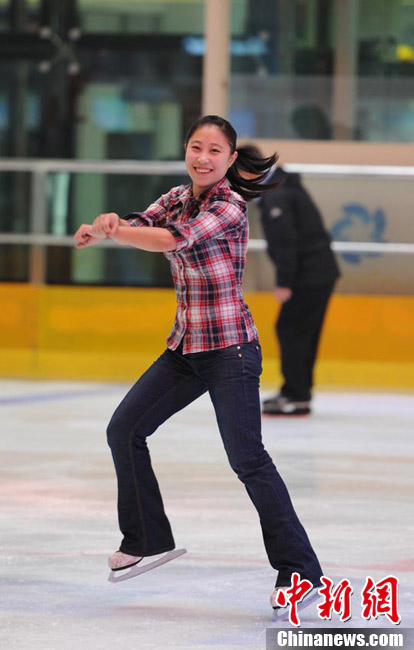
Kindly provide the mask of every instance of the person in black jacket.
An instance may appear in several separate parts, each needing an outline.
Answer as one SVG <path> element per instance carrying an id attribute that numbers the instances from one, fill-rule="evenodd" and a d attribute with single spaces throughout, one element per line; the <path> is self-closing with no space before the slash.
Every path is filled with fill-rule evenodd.
<path id="1" fill-rule="evenodd" d="M 274 294 L 281 307 L 275 328 L 280 348 L 283 383 L 278 393 L 263 402 L 263 413 L 270 415 L 305 415 L 311 413 L 310 403 L 312 395 L 313 373 L 321 331 L 329 300 L 340 273 L 335 257 L 331 249 L 331 238 L 324 226 L 320 212 L 302 183 L 299 174 L 287 172 L 279 166 L 266 182 L 275 183 L 276 187 L 261 198 L 259 203 L 263 228 L 268 247 L 268 253 L 276 268 L 276 283 Z M 246 149 L 257 150 L 252 145 L 246 145 Z"/>

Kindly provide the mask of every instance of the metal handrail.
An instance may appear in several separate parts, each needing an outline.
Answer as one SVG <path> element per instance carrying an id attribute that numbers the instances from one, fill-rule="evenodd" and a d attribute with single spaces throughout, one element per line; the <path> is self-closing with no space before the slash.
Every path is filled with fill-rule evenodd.
<path id="1" fill-rule="evenodd" d="M 365 242 L 354 242 L 334 241 L 331 248 L 337 252 L 383 253 L 406 254 L 414 254 L 414 243 Z M 41 246 L 51 246 L 74 247 L 75 243 L 72 235 L 61 236 L 51 234 L 21 233 L 0 233 L 0 244 L 32 245 Z M 249 240 L 248 250 L 254 252 L 266 251 L 267 247 L 266 239 L 255 239 Z M 103 239 L 99 244 L 100 247 L 111 248 L 120 247 L 117 243 L 111 240 Z"/>
<path id="2" fill-rule="evenodd" d="M 186 168 L 183 161 L 143 161 L 121 160 L 112 161 L 102 160 L 78 160 L 56 159 L 32 159 L 28 158 L 20 159 L 12 159 L 0 158 L 0 171 L 35 172 L 39 172 L 47 174 L 55 172 L 88 173 L 127 174 L 152 175 L 159 174 L 165 175 L 186 174 Z"/>
<path id="3" fill-rule="evenodd" d="M 159 174 L 165 175 L 186 174 L 186 169 L 184 161 L 142 161 L 126 160 L 48 159 L 26 158 L 0 158 L 0 171 L 40 172 L 47 173 L 60 172 L 85 173 L 132 174 L 148 175 Z M 282 166 L 288 171 L 313 175 L 352 175 L 398 177 L 405 178 L 414 176 L 414 166 L 366 165 L 332 164 L 287 163 Z"/>

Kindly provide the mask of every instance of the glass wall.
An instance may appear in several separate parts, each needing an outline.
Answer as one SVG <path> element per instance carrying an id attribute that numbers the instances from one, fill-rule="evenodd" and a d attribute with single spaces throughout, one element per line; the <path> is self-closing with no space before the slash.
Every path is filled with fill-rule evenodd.
<path id="1" fill-rule="evenodd" d="M 168 176 L 153 175 L 87 174 L 71 174 L 63 172 L 49 174 L 48 233 L 58 235 L 72 235 L 81 223 L 89 223 L 99 214 L 112 209 L 122 216 L 134 210 L 143 210 L 156 198 L 174 186 L 188 181 L 186 175 Z M 60 247 L 50 246 L 47 251 L 46 270 L 46 281 L 50 284 L 68 284 L 153 286 L 166 287 L 173 286 L 168 262 L 161 256 L 126 247 L 103 248 L 98 247 L 80 252 L 69 246 Z"/>
<path id="2" fill-rule="evenodd" d="M 0 158 L 82 159 L 93 160 L 177 160 L 183 157 L 183 142 L 186 129 L 201 112 L 202 66 L 204 50 L 204 0 L 0 0 Z M 240 136 L 260 138 L 338 140 L 385 142 L 414 142 L 414 0 L 231 0 L 231 50 L 230 117 Z M 71 236 L 79 224 L 104 211 L 126 212 L 143 209 L 164 190 L 187 180 L 185 174 L 178 177 L 52 172 L 47 177 L 47 233 Z M 169 285 L 171 281 L 163 256 L 110 248 L 79 253 L 67 246 L 47 248 L 45 279 L 49 283 Z M 384 224 L 406 224 L 411 204 L 395 211 L 377 191 L 369 195 L 342 179 L 338 186 L 327 180 L 316 188 L 326 220 L 335 238 L 360 238 L 360 218 L 345 219 L 348 205 L 362 206 L 364 215 L 384 214 Z M 29 233 L 33 228 L 33 195 L 32 174 L 22 171 L 0 171 L 0 233 Z M 28 281 L 32 266 L 30 246 L 17 240 L 9 244 L 5 236 L 0 244 L 0 281 Z M 359 265 L 352 257 L 343 257 L 347 278 L 353 278 L 346 290 L 375 291 L 373 257 L 365 256 Z M 270 273 L 263 253 L 252 253 L 246 281 L 249 288 L 264 289 Z M 410 230 L 404 225 L 391 237 L 385 229 L 379 234 L 373 226 L 365 235 L 367 241 L 412 241 Z M 407 255 L 399 279 L 386 290 L 407 293 Z M 335 186 L 335 198 L 346 192 L 341 204 L 324 200 L 326 188 Z M 252 213 L 252 236 L 262 238 L 260 226 Z M 355 279 L 359 272 L 370 274 L 368 284 Z M 404 182 L 401 195 L 408 197 L 409 182 Z M 383 187 L 395 187 L 387 180 Z"/>
<path id="3" fill-rule="evenodd" d="M 202 59 L 188 51 L 187 39 L 203 35 L 203 0 L 160 1 L 122 0 L 0 0 L 0 157 L 24 158 L 176 160 L 182 158 L 185 132 L 201 111 Z M 55 174 L 50 179 L 52 233 L 61 230 L 63 204 L 65 215 L 65 232 L 73 232 L 80 223 L 100 212 L 111 209 L 121 213 L 144 208 L 157 196 L 163 181 L 155 177 L 107 176 Z M 0 172 L 0 228 L 2 232 L 25 232 L 29 227 L 30 185 L 27 174 Z M 115 278 L 104 258 L 115 260 L 119 252 L 95 253 L 95 271 L 89 267 L 82 277 L 81 267 L 68 248 L 50 252 L 48 263 L 48 279 L 53 282 L 114 282 Z M 0 279 L 22 280 L 29 267 L 27 247 L 0 246 Z M 164 270 L 158 271 L 145 255 L 144 271 L 135 282 L 166 284 Z M 126 272 L 118 274 L 116 282 L 129 281 Z M 12 255 L 19 257 L 18 266 L 9 264 Z"/>
<path id="4" fill-rule="evenodd" d="M 156 0 L 117 0 L 116 2 L 107 0 L 78 0 L 79 23 L 82 31 L 89 33 L 99 32 L 129 34 L 174 34 L 181 35 L 186 33 L 197 34 L 203 34 L 203 0 L 160 1 Z"/>
<path id="5" fill-rule="evenodd" d="M 243 135 L 264 138 L 414 142 L 414 0 L 290 0 L 233 0 L 231 104 L 231 117 Z"/>
<path id="6" fill-rule="evenodd" d="M 23 0 L 0 0 L 0 156 L 20 156 L 103 159 L 116 158 L 175 159 L 181 157 L 185 130 L 201 110 L 201 59 L 188 53 L 185 45 L 187 37 L 203 33 L 203 0 L 162 2 L 74 0 L 27 2 Z"/>

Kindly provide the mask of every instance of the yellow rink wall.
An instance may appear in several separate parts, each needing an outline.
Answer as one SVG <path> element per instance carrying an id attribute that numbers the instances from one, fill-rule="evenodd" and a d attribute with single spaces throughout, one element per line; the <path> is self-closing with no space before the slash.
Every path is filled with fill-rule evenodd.
<path id="1" fill-rule="evenodd" d="M 125 381 L 133 381 L 165 347 L 165 340 L 173 322 L 175 310 L 175 295 L 172 289 L 70 287 L 64 286 L 37 286 L 22 284 L 0 284 L 0 376 L 7 378 L 67 379 Z M 316 371 L 316 384 L 321 387 L 359 387 L 393 389 L 412 389 L 414 385 L 414 296 L 335 295 L 332 299 L 325 324 Z M 270 293 L 253 293 L 245 295 L 260 333 L 264 359 L 263 386 L 269 388 L 279 382 L 276 345 L 273 326 L 277 313 L 276 302 Z"/>

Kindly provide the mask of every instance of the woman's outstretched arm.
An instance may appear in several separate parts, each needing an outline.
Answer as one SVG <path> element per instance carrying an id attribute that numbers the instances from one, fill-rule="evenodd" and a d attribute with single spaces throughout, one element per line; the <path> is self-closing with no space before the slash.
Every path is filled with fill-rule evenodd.
<path id="1" fill-rule="evenodd" d="M 176 250 L 176 240 L 170 231 L 164 228 L 154 227 L 144 227 L 136 228 L 127 226 L 127 227 L 121 225 L 111 237 L 116 242 L 123 245 L 130 245 L 149 252 L 166 252 Z"/>
<path id="2" fill-rule="evenodd" d="M 149 252 L 166 252 L 176 249 L 176 242 L 174 237 L 169 231 L 164 228 L 156 227 L 150 227 L 132 228 L 128 221 L 122 219 L 115 213 L 101 214 L 94 220 L 93 224 L 82 224 L 74 236 L 78 249 L 97 244 L 101 239 L 110 238 L 122 245 L 130 245 Z"/>

